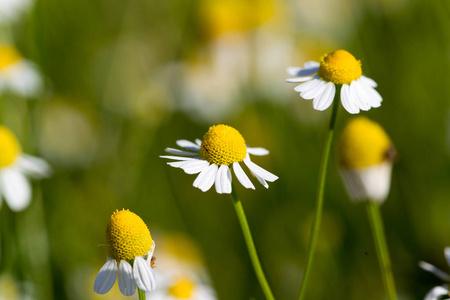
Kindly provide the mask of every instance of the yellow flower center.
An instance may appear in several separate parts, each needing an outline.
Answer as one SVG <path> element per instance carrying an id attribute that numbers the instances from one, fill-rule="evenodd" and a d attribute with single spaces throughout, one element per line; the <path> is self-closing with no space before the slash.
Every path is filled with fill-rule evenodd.
<path id="1" fill-rule="evenodd" d="M 323 80 L 331 82 L 335 84 L 349 84 L 353 81 L 358 79 L 362 74 L 361 63 L 358 59 L 357 61 L 354 56 L 348 52 L 344 50 L 337 50 L 333 52 L 325 55 L 321 59 L 318 74 Z"/>
<path id="2" fill-rule="evenodd" d="M 191 297 L 195 286 L 195 284 L 191 279 L 186 277 L 187 278 L 181 278 L 176 281 L 176 283 L 169 288 L 169 294 L 174 297 L 177 298 L 183 299 L 187 299 Z"/>
<path id="3" fill-rule="evenodd" d="M 392 148 L 392 142 L 380 125 L 364 117 L 358 117 L 353 119 L 347 124 L 342 133 L 338 146 L 338 159 L 340 167 L 347 169 L 362 168 L 382 163 L 389 158 L 390 151 Z"/>
<path id="4" fill-rule="evenodd" d="M 21 55 L 18 52 L 14 47 L 7 45 L 0 45 L 0 69 L 3 69 L 13 64 L 22 59 Z"/>
<path id="5" fill-rule="evenodd" d="M 141 218 L 134 213 L 127 210 L 123 210 L 114 212 L 107 226 L 105 238 L 109 256 L 117 261 L 124 260 L 129 261 L 137 257 L 146 255 L 150 249 L 153 243 L 150 233 L 146 225 Z"/>
<path id="6" fill-rule="evenodd" d="M 221 165 L 229 165 L 235 162 L 240 162 L 245 158 L 247 151 L 245 141 L 241 134 L 235 129 L 226 125 L 216 125 L 209 128 L 208 132 L 204 136 L 201 144 L 200 153 L 200 157 L 212 164 Z"/>
<path id="7" fill-rule="evenodd" d="M 0 125 L 0 168 L 8 166 L 12 164 L 19 155 L 21 151 L 20 145 L 14 135 L 9 129 L 5 127 Z"/>

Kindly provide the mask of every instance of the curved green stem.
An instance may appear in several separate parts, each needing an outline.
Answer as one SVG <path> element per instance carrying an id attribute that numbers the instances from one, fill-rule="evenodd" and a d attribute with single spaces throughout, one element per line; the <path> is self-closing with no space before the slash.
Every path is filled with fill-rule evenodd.
<path id="1" fill-rule="evenodd" d="M 231 197 L 233 201 L 234 206 L 244 237 L 249 253 L 256 275 L 260 284 L 267 300 L 275 300 L 269 285 L 267 281 L 260 263 L 257 253 L 250 230 L 243 208 L 242 204 L 237 195 L 234 185 L 232 185 L 232 190 Z"/>
<path id="2" fill-rule="evenodd" d="M 145 292 L 144 292 L 138 288 L 137 287 L 139 298 L 139 300 L 144 300 L 146 299 L 146 295 Z"/>
<path id="3" fill-rule="evenodd" d="M 337 85 L 333 105 L 332 112 L 327 136 L 323 153 L 319 173 L 319 178 L 315 208 L 315 215 L 311 231 L 307 262 L 301 286 L 298 297 L 298 300 L 305 299 L 306 289 L 310 276 L 314 259 L 316 246 L 319 234 L 322 215 L 323 207 L 323 199 L 326 179 L 327 169 L 334 133 L 334 129 L 340 100 L 340 87 Z"/>
<path id="4" fill-rule="evenodd" d="M 387 246 L 386 238 L 385 238 L 383 222 L 381 216 L 380 210 L 378 204 L 372 201 L 367 201 L 366 206 L 371 228 L 380 268 L 384 286 L 389 300 L 396 300 L 397 298 L 394 280 L 392 272 L 391 263 Z"/>

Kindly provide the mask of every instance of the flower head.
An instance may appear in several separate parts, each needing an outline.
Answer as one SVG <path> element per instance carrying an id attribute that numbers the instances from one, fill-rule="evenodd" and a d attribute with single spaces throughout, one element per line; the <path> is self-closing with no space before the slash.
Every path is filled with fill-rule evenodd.
<path id="1" fill-rule="evenodd" d="M 248 167 L 262 185 L 268 188 L 267 181 L 272 182 L 278 179 L 278 177 L 255 164 L 250 159 L 250 154 L 262 156 L 270 153 L 266 149 L 260 148 L 251 148 L 247 146 L 243 137 L 237 130 L 227 125 L 216 125 L 209 128 L 208 132 L 204 136 L 202 141 L 198 140 L 194 143 L 186 140 L 178 140 L 177 145 L 189 151 L 167 148 L 166 152 L 177 155 L 185 155 L 183 156 L 160 156 L 163 158 L 178 160 L 177 162 L 168 162 L 170 166 L 181 168 L 188 174 L 195 174 L 200 173 L 192 185 L 204 191 L 209 190 L 215 182 L 216 191 L 220 194 L 225 193 L 231 193 L 231 176 L 230 167 L 232 167 L 237 178 L 244 187 L 254 189 L 254 186 L 243 170 L 239 163 L 242 162 Z"/>
<path id="2" fill-rule="evenodd" d="M 0 44 L 0 94 L 9 91 L 24 97 L 31 97 L 35 96 L 41 92 L 43 84 L 41 76 L 36 66 L 31 62 L 21 56 L 21 55 L 14 46 L 7 44 Z"/>
<path id="3" fill-rule="evenodd" d="M 14 134 L 9 129 L 4 126 L 0 125 L 0 196 L 0 206 L 3 197 L 12 211 L 18 212 L 24 210 L 29 204 L 31 200 L 31 187 L 25 175 L 28 175 L 35 178 L 47 177 L 51 172 L 50 166 L 42 159 L 25 154 L 23 154 L 19 143 Z"/>
<path id="4" fill-rule="evenodd" d="M 373 80 L 362 75 L 361 62 L 348 52 L 344 50 L 337 50 L 323 56 L 319 62 L 311 61 L 305 63 L 303 68 L 293 67 L 288 68 L 287 71 L 291 76 L 301 76 L 297 78 L 287 79 L 287 82 L 302 83 L 294 88 L 295 91 L 300 92 L 300 96 L 306 99 L 313 99 L 313 108 L 320 111 L 327 109 L 333 101 L 335 95 L 336 89 L 335 85 L 342 86 L 340 95 L 342 104 L 349 113 L 356 114 L 363 110 L 368 110 L 373 107 L 377 107 L 381 106 L 382 98 L 374 88 L 378 85 Z"/>
<path id="5" fill-rule="evenodd" d="M 450 293 L 448 285 L 441 286 L 437 286 L 430 290 L 425 297 L 424 300 L 435 300 L 446 299 L 450 297 Z M 430 264 L 422 261 L 420 261 L 419 266 L 423 269 L 432 273 L 442 280 L 446 282 L 450 282 L 450 275 L 449 275 Z M 448 264 L 450 267 L 450 247 L 446 247 L 444 253 Z"/>
<path id="6" fill-rule="evenodd" d="M 94 282 L 94 291 L 100 294 L 105 294 L 113 287 L 118 273 L 119 288 L 122 293 L 127 296 L 135 294 L 136 286 L 144 292 L 148 292 L 154 290 L 155 286 L 155 280 L 152 269 L 152 260 L 155 244 L 151 237 L 150 232 L 142 219 L 131 211 L 122 209 L 113 213 L 107 226 L 105 237 L 108 254 L 107 261 L 100 270 Z"/>
<path id="7" fill-rule="evenodd" d="M 385 200 L 389 192 L 391 179 L 392 163 L 396 155 L 395 149 L 390 139 L 380 125 L 364 117 L 357 117 L 348 122 L 341 135 L 338 146 L 338 162 L 342 179 L 352 200 L 373 200 L 381 203 Z"/>

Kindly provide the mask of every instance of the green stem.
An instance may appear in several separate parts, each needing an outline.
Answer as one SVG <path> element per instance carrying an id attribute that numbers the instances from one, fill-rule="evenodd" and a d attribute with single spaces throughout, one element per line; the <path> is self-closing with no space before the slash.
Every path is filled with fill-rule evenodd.
<path id="1" fill-rule="evenodd" d="M 383 222 L 381 216 L 380 210 L 378 204 L 373 201 L 366 201 L 366 206 L 375 245 L 380 267 L 380 269 L 383 281 L 389 300 L 395 300 L 397 299 L 394 280 L 393 277 L 390 259 L 389 255 L 385 236 L 384 231 Z"/>
<path id="2" fill-rule="evenodd" d="M 138 290 L 139 300 L 144 300 L 146 299 L 146 295 L 145 292 L 144 292 L 138 288 L 137 288 Z"/>
<path id="3" fill-rule="evenodd" d="M 319 234 L 322 215 L 323 207 L 323 199 L 327 172 L 327 168 L 334 134 L 334 130 L 340 99 L 340 87 L 337 85 L 333 105 L 332 112 L 327 136 L 323 153 L 319 173 L 319 178 L 315 208 L 315 215 L 311 231 L 308 255 L 306 267 L 304 273 L 302 282 L 298 297 L 298 300 L 304 299 L 305 297 L 307 284 L 310 278 L 315 252 L 317 242 Z"/>
<path id="4" fill-rule="evenodd" d="M 243 208 L 242 204 L 237 195 L 234 185 L 232 185 L 232 190 L 231 197 L 233 201 L 234 206 L 244 237 L 254 269 L 259 282 L 265 295 L 266 299 L 271 300 L 275 299 L 273 295 L 269 285 L 267 281 L 260 263 L 249 227 Z"/>

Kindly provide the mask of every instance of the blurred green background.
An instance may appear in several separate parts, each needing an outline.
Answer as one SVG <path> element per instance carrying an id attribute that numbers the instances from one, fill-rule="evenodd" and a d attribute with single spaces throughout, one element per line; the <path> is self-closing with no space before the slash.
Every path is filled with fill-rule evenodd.
<path id="1" fill-rule="evenodd" d="M 255 192 L 237 185 L 264 269 L 277 299 L 295 299 L 305 264 L 321 154 L 331 109 L 320 113 L 293 91 L 294 85 L 284 83 L 286 66 L 297 66 L 337 49 L 346 49 L 362 61 L 364 74 L 376 81 L 384 100 L 381 107 L 361 113 L 384 126 L 397 148 L 400 157 L 394 167 L 391 193 L 382 210 L 395 278 L 400 299 L 421 299 L 434 286 L 441 284 L 440 280 L 420 269 L 417 264 L 422 259 L 448 271 L 443 251 L 450 241 L 450 2 L 441 0 L 420 1 L 396 0 L 323 0 L 317 1 L 227 0 L 107 1 L 36 0 L 18 20 L 1 27 L 3 37 L 39 67 L 45 82 L 45 92 L 38 99 L 28 100 L 10 95 L 1 98 L 1 121 L 16 134 L 25 152 L 45 158 L 55 170 L 51 178 L 33 184 L 33 202 L 27 210 L 15 215 L 21 250 L 11 277 L 32 286 L 30 296 L 36 299 L 112 299 L 125 299 L 114 286 L 112 294 L 96 295 L 92 289 L 94 277 L 105 261 L 104 233 L 108 219 L 115 209 L 127 208 L 141 216 L 149 227 L 155 242 L 167 232 L 181 232 L 191 237 L 201 250 L 212 284 L 220 299 L 264 299 L 256 280 L 229 195 L 217 195 L 213 188 L 205 193 L 191 186 L 196 177 L 170 167 L 160 157 L 166 147 L 175 147 L 175 140 L 201 138 L 211 125 L 225 123 L 239 130 L 249 146 L 265 147 L 271 151 L 270 156 L 254 158 L 255 163 L 281 177 L 266 190 L 255 182 Z M 323 222 L 307 299 L 385 299 L 376 255 L 364 206 L 350 202 L 341 183 L 333 157 L 328 175 Z M 337 134 L 351 116 L 341 107 L 338 116 Z M 164 268 L 164 262 L 159 261 L 156 271 Z"/>

